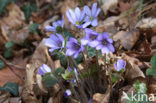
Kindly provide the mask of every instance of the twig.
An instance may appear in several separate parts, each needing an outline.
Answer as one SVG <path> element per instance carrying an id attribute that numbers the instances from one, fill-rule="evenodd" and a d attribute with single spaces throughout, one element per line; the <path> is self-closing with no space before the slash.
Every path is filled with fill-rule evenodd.
<path id="1" fill-rule="evenodd" d="M 0 58 L 3 62 L 4 60 L 4 62 L 15 75 L 21 80 L 22 80 L 23 83 L 24 81 L 20 75 L 19 76 L 9 64 L 8 66 L 7 60 L 6 62 L 5 58 L 2 58 L 4 57 L 0 55 Z"/>

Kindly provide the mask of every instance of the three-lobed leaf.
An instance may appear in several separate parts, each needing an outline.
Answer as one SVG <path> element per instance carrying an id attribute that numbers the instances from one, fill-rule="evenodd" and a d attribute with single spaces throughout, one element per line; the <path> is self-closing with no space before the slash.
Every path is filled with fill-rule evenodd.
<path id="1" fill-rule="evenodd" d="M 42 77 L 42 81 L 44 85 L 48 88 L 48 87 L 52 87 L 54 85 L 58 82 L 58 79 L 51 73 L 47 73 Z"/>
<path id="2" fill-rule="evenodd" d="M 0 69 L 4 68 L 5 67 L 5 63 L 0 59 Z"/>
<path id="3" fill-rule="evenodd" d="M 146 75 L 151 75 L 156 77 L 156 55 L 154 55 L 151 59 L 150 63 L 151 63 L 152 68 L 147 69 L 146 71 Z"/>
<path id="4" fill-rule="evenodd" d="M 32 12 L 36 12 L 37 11 L 37 7 L 35 3 L 27 3 L 29 4 L 25 4 L 21 9 L 23 10 L 25 17 L 25 18 L 27 22 L 32 14 Z"/>
<path id="5" fill-rule="evenodd" d="M 3 87 L 0 87 L 0 90 L 9 92 L 15 96 L 18 96 L 19 93 L 18 88 L 18 84 L 10 82 L 6 83 Z"/>

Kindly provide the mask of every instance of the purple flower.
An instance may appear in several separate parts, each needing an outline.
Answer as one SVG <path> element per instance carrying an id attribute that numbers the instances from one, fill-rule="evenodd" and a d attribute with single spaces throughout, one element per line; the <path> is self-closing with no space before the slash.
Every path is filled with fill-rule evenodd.
<path id="1" fill-rule="evenodd" d="M 97 38 L 99 34 L 96 32 L 90 29 L 86 28 L 85 30 L 86 36 L 83 38 L 81 40 L 82 45 L 88 45 L 92 47 L 96 47 L 97 46 L 99 42 L 98 43 Z"/>
<path id="2" fill-rule="evenodd" d="M 109 34 L 105 32 L 103 34 L 99 34 L 97 38 L 97 39 L 99 42 L 99 43 L 96 47 L 97 50 L 101 50 L 103 52 L 101 53 L 108 54 L 110 52 L 114 52 L 115 50 L 112 44 L 113 42 L 113 41 L 110 37 L 109 39 Z"/>
<path id="3" fill-rule="evenodd" d="M 82 52 L 84 50 L 84 46 L 79 43 L 75 38 L 70 37 L 69 40 L 68 42 L 67 40 L 67 46 L 66 44 L 67 49 L 66 54 L 68 56 L 72 56 L 73 54 L 74 58 L 77 58 L 80 52 Z"/>
<path id="4" fill-rule="evenodd" d="M 114 66 L 117 71 L 119 71 L 125 68 L 126 66 L 126 61 L 124 61 L 121 59 L 119 59 L 115 64 L 114 62 Z"/>
<path id="5" fill-rule="evenodd" d="M 92 103 L 92 98 L 90 98 L 88 102 L 88 103 Z"/>
<path id="6" fill-rule="evenodd" d="M 67 97 L 71 95 L 71 91 L 68 89 L 67 89 L 64 94 L 65 97 Z"/>
<path id="7" fill-rule="evenodd" d="M 72 70 L 72 68 L 70 67 L 68 67 L 68 71 L 71 72 Z"/>
<path id="8" fill-rule="evenodd" d="M 55 34 L 51 34 L 49 39 L 48 37 L 45 41 L 45 45 L 49 47 L 50 47 L 49 51 L 52 52 L 55 50 L 60 49 L 61 50 L 64 46 L 65 42 L 64 38 L 59 34 L 57 32 L 55 36 Z"/>
<path id="9" fill-rule="evenodd" d="M 44 64 L 39 68 L 38 73 L 38 74 L 43 75 L 46 73 L 51 72 L 51 68 L 45 64 Z"/>
<path id="10" fill-rule="evenodd" d="M 84 10 L 82 11 L 77 7 L 76 6 L 75 11 L 71 9 L 69 9 L 66 13 L 66 15 L 68 19 L 71 23 L 79 28 L 82 28 L 83 18 L 84 20 L 85 14 Z"/>
<path id="11" fill-rule="evenodd" d="M 97 17 L 99 14 L 101 10 L 100 8 L 97 8 L 97 3 L 94 3 L 92 6 L 92 10 L 90 10 L 88 6 L 84 6 L 84 10 L 87 16 L 86 15 L 84 22 L 85 20 L 85 24 L 83 25 L 83 29 L 84 28 L 91 24 L 93 26 L 97 26 L 98 24 Z"/>
<path id="12" fill-rule="evenodd" d="M 59 28 L 59 30 L 63 28 L 64 24 L 64 17 L 63 15 L 62 20 L 59 20 L 55 22 L 53 22 L 52 26 L 49 25 L 45 27 L 46 31 L 53 31 L 57 32 L 58 30 Z"/>

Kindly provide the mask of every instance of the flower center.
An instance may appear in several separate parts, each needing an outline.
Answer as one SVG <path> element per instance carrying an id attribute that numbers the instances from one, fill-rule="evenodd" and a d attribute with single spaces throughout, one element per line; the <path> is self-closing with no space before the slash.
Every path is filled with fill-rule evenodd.
<path id="1" fill-rule="evenodd" d="M 108 43 L 108 41 L 107 40 L 103 40 L 102 43 L 103 45 L 107 45 Z"/>
<path id="2" fill-rule="evenodd" d="M 91 17 L 90 16 L 90 20 L 93 20 L 95 18 Z"/>
<path id="3" fill-rule="evenodd" d="M 62 43 L 61 40 L 58 44 L 59 47 L 62 47 Z"/>
<path id="4" fill-rule="evenodd" d="M 98 37 L 96 35 L 92 35 L 90 36 L 91 40 L 94 40 Z"/>
<path id="5" fill-rule="evenodd" d="M 75 45 L 73 45 L 76 50 L 79 50 L 80 49 L 80 45 L 75 43 L 73 44 Z"/>
<path id="6" fill-rule="evenodd" d="M 63 30 L 63 28 L 59 26 L 57 26 L 56 29 L 57 33 L 61 33 Z"/>
<path id="7" fill-rule="evenodd" d="M 80 22 L 78 21 L 77 20 L 75 24 L 80 25 Z"/>

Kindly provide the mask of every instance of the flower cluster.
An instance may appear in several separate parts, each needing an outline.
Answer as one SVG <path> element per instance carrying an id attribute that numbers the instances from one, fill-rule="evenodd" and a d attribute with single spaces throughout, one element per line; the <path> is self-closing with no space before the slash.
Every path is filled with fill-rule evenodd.
<path id="1" fill-rule="evenodd" d="M 75 10 L 69 9 L 66 13 L 66 15 L 68 19 L 71 23 L 79 28 L 85 28 L 90 25 L 95 26 L 99 25 L 98 24 L 97 17 L 99 14 L 101 10 L 100 8 L 97 8 L 97 3 L 94 3 L 92 7 L 92 10 L 90 10 L 88 6 L 84 6 L 84 9 L 82 11 L 77 7 L 76 6 Z"/>
<path id="2" fill-rule="evenodd" d="M 97 18 L 101 10 L 100 8 L 97 8 L 97 3 L 95 3 L 92 5 L 92 9 L 91 10 L 88 6 L 84 6 L 83 10 L 79 9 L 81 8 L 76 7 L 75 10 L 70 9 L 66 12 L 66 16 L 68 19 L 70 23 L 71 23 L 83 31 L 82 29 L 84 29 L 85 35 L 86 36 L 82 37 L 83 35 L 79 36 L 82 38 L 77 39 L 71 36 L 67 36 L 65 35 L 66 31 L 64 28 L 64 15 L 62 19 L 63 20 L 59 20 L 55 22 L 54 21 L 52 26 L 46 26 L 46 31 L 54 31 L 55 33 L 50 35 L 50 37 L 45 40 L 45 44 L 48 48 L 49 46 L 49 52 L 54 52 L 60 54 L 60 53 L 64 55 L 68 59 L 67 62 L 67 69 L 66 69 L 64 74 L 61 74 L 62 77 L 73 85 L 75 85 L 79 83 L 83 77 L 83 75 L 81 75 L 81 71 L 77 72 L 78 68 L 78 66 L 75 61 L 75 60 L 79 55 L 81 53 L 83 54 L 83 56 L 87 58 L 86 61 L 88 58 L 89 57 L 84 55 L 86 53 L 90 54 L 89 53 L 89 51 L 87 52 L 88 46 L 95 50 L 100 51 L 101 51 L 102 54 L 107 54 L 115 52 L 115 49 L 113 45 L 113 40 L 112 40 L 107 32 L 101 33 L 99 33 L 87 27 L 91 25 L 93 27 L 97 26 L 98 25 L 98 21 Z M 117 72 L 125 68 L 127 62 L 120 59 L 118 61 L 114 63 L 114 66 Z M 51 72 L 51 68 L 44 64 L 39 68 L 38 74 L 43 75 L 48 72 Z M 65 98 L 73 94 L 72 93 L 69 89 L 67 89 L 64 94 Z M 66 56 L 73 56 L 74 58 L 75 59 L 68 57 Z M 92 99 L 91 99 L 87 102 L 90 103 L 92 102 Z M 88 63 L 86 63 L 86 67 L 88 70 Z M 85 49 L 85 53 L 82 53 L 84 51 Z M 69 68 L 72 67 L 74 68 Z"/>
<path id="3" fill-rule="evenodd" d="M 101 50 L 103 54 L 108 54 L 110 52 L 114 52 L 115 50 L 112 44 L 113 42 L 113 41 L 109 36 L 109 34 L 104 32 L 103 34 L 98 33 L 90 29 L 86 28 L 85 30 L 86 36 L 85 37 L 81 39 L 82 44 L 84 45 L 88 45 L 92 47 L 98 49 L 96 50 Z"/>

